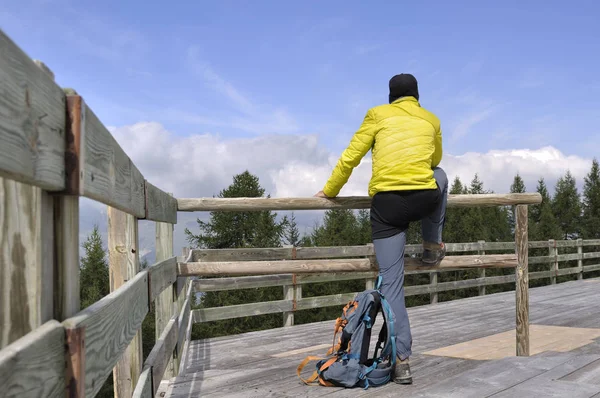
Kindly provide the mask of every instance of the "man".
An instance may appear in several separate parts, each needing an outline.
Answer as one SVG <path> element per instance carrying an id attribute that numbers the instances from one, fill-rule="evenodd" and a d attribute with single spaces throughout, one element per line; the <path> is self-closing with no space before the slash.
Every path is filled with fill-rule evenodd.
<path id="1" fill-rule="evenodd" d="M 442 158 L 442 140 L 439 118 L 420 106 L 417 80 L 410 73 L 393 76 L 389 82 L 389 104 L 374 107 L 368 111 L 361 126 L 340 158 L 324 188 L 314 196 L 330 198 L 337 196 L 355 168 L 368 151 L 372 149 L 372 175 L 369 185 L 369 194 L 372 198 L 370 214 L 373 242 L 382 280 L 381 291 L 390 303 L 397 320 L 397 341 L 398 359 L 393 379 L 398 384 L 412 384 L 412 378 L 408 359 L 411 354 L 412 338 L 404 294 L 404 259 L 407 230 L 411 222 L 421 221 L 423 242 L 422 262 L 429 265 L 437 264 L 444 258 L 446 249 L 442 241 L 442 236 L 447 198 L 448 180 L 446 174 L 438 165 Z"/>

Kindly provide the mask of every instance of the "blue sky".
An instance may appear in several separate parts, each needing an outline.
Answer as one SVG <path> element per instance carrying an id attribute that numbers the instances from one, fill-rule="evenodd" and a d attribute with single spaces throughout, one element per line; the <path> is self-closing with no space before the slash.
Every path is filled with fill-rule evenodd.
<path id="1" fill-rule="evenodd" d="M 30 56 L 44 60 L 56 73 L 59 84 L 76 88 L 105 123 L 118 126 L 144 121 L 158 121 L 177 136 L 205 130 L 231 137 L 265 133 L 316 133 L 331 150 L 341 150 L 369 107 L 386 101 L 388 79 L 397 72 L 412 72 L 420 81 L 422 105 L 434 111 L 442 120 L 448 152 L 456 153 L 550 144 L 564 151 L 590 156 L 595 149 L 588 144 L 592 136 L 598 136 L 600 91 L 598 44 L 600 5 L 592 1 L 421 2 L 263 1 L 174 2 L 118 1 L 89 2 L 4 0 L 0 6 L 0 25 Z"/>
<path id="2" fill-rule="evenodd" d="M 569 168 L 580 186 L 594 156 L 598 156 L 600 132 L 600 56 L 598 50 L 600 3 L 592 1 L 431 1 L 427 2 L 375 1 L 188 1 L 154 2 L 141 1 L 3 0 L 0 4 L 0 26 L 30 57 L 43 60 L 54 72 L 59 85 L 75 88 L 112 132 L 149 181 L 178 197 L 211 196 L 231 183 L 231 176 L 249 166 L 272 196 L 306 196 L 320 190 L 340 154 L 360 124 L 368 108 L 387 102 L 389 78 L 397 73 L 412 72 L 419 80 L 421 104 L 441 118 L 445 154 L 442 163 L 451 177 L 471 178 L 476 171 L 495 192 L 506 192 L 516 171 L 523 175 L 529 191 L 533 191 L 538 178 L 544 176 L 550 187 Z M 353 175 L 342 194 L 366 194 L 370 166 L 367 160 Z M 105 206 L 81 211 L 87 223 L 105 222 Z M 181 225 L 176 228 L 176 246 L 183 246 L 182 227 L 192 226 L 196 215 L 180 215 Z M 299 222 L 311 227 L 315 219 L 306 215 Z M 150 227 L 147 240 L 153 240 Z"/>

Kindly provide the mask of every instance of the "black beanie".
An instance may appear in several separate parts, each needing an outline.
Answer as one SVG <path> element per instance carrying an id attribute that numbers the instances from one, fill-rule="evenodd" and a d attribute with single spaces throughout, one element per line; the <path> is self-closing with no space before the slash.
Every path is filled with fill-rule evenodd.
<path id="1" fill-rule="evenodd" d="M 418 85 L 416 78 L 412 74 L 402 74 L 396 75 L 390 79 L 389 84 L 389 104 L 401 97 L 412 96 L 419 100 Z"/>

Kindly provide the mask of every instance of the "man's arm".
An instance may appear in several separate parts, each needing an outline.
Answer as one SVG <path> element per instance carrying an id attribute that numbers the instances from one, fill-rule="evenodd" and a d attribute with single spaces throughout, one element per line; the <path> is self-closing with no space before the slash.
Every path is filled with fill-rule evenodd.
<path id="1" fill-rule="evenodd" d="M 432 161 L 432 167 L 437 167 L 441 161 L 442 159 L 443 152 L 442 147 L 442 140 L 441 127 L 438 125 L 434 141 L 435 144 L 435 148 Z"/>
<path id="2" fill-rule="evenodd" d="M 342 154 L 338 162 L 324 188 L 323 193 L 328 197 L 334 197 L 338 195 L 341 189 L 347 182 L 354 168 L 358 166 L 365 155 L 372 147 L 374 141 L 377 128 L 377 124 L 371 110 L 369 110 L 366 115 L 360 128 L 353 136 L 349 145 Z"/>

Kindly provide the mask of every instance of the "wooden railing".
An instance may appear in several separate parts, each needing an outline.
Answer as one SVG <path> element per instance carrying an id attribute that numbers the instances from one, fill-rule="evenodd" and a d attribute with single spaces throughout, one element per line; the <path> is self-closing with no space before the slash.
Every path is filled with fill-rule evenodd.
<path id="1" fill-rule="evenodd" d="M 0 379 L 3 395 L 25 397 L 94 397 L 112 372 L 117 397 L 150 397 L 156 394 L 162 380 L 180 374 L 190 336 L 192 285 L 187 278 L 194 275 L 261 275 L 288 273 L 296 274 L 296 283 L 286 284 L 285 299 L 280 304 L 291 325 L 294 309 L 315 307 L 331 303 L 332 298 L 301 299 L 301 283 L 324 278 L 313 273 L 367 272 L 371 277 L 377 266 L 372 248 L 360 249 L 367 258 L 361 258 L 330 248 L 329 256 L 319 249 L 275 249 L 243 250 L 248 253 L 242 260 L 225 256 L 222 251 L 214 262 L 200 256 L 210 252 L 194 252 L 178 258 L 173 255 L 173 225 L 177 220 L 177 211 L 236 211 L 350 208 L 368 208 L 370 201 L 367 197 L 326 199 L 302 198 L 176 199 L 148 182 L 102 123 L 74 90 L 59 88 L 47 66 L 33 61 L 0 30 L 0 184 L 2 203 L 0 214 L 0 284 Z M 487 254 L 450 256 L 431 271 L 460 268 L 515 267 L 517 319 L 517 355 L 529 355 L 527 205 L 541 202 L 539 194 L 485 195 L 450 195 L 448 206 L 516 206 L 515 254 Z M 86 197 L 109 206 L 108 242 L 111 294 L 81 311 L 79 296 L 79 197 Z M 139 270 L 138 223 L 140 219 L 156 221 L 157 264 L 143 270 Z M 157 341 L 146 360 L 142 363 L 140 327 L 151 308 L 155 304 Z M 415 261 L 407 260 L 407 269 L 418 269 Z M 202 320 L 206 313 L 194 312 L 194 320 Z M 336 274 L 336 281 L 345 278 L 347 274 Z M 247 278 L 237 283 L 252 283 Z"/>
<path id="2" fill-rule="evenodd" d="M 176 375 L 189 338 L 191 285 L 188 279 L 177 275 L 177 259 L 173 253 L 173 225 L 177 220 L 177 200 L 148 182 L 109 132 L 76 92 L 56 85 L 52 72 L 41 62 L 33 61 L 0 30 L 0 196 L 2 200 L 0 216 L 0 380 L 3 397 L 91 397 L 95 396 L 112 372 L 116 397 L 149 397 L 155 394 L 162 379 Z M 79 197 L 86 197 L 109 206 L 108 244 L 111 294 L 80 311 L 79 260 Z M 139 270 L 138 223 L 140 219 L 156 221 L 156 249 L 158 263 L 144 270 Z M 153 303 L 156 309 L 156 344 L 147 358 L 143 362 L 140 328 Z"/>
<path id="3" fill-rule="evenodd" d="M 306 298 L 302 296 L 303 285 L 318 283 L 348 280 L 365 280 L 365 289 L 373 289 L 377 271 L 313 274 L 283 274 L 219 278 L 197 279 L 193 281 L 193 293 L 200 293 L 280 286 L 283 287 L 283 300 L 198 309 L 192 311 L 193 322 L 198 323 L 283 312 L 283 326 L 290 326 L 294 324 L 294 313 L 300 310 L 343 305 L 355 297 L 356 292 Z M 529 280 L 550 279 L 551 283 L 555 283 L 558 276 L 577 275 L 577 279 L 582 279 L 585 273 L 600 270 L 600 252 L 584 252 L 584 247 L 600 247 L 600 240 L 579 240 L 528 242 L 529 249 L 549 249 L 549 255 L 528 257 L 529 265 L 549 264 L 550 270 L 529 272 Z M 375 255 L 371 244 L 366 246 L 301 248 L 250 249 L 192 250 L 188 260 L 195 263 L 208 262 L 219 265 L 222 261 L 275 260 L 289 260 L 293 258 L 367 257 Z M 406 275 L 428 274 L 430 284 L 405 285 L 405 296 L 412 296 L 429 294 L 431 303 L 438 303 L 438 293 L 469 288 L 479 288 L 479 295 L 485 294 L 485 287 L 516 282 L 515 274 L 479 277 L 438 283 L 438 274 L 455 270 L 451 268 L 434 269 L 420 269 L 412 266 Z M 447 243 L 448 256 L 454 253 L 515 250 L 515 242 L 490 242 L 481 241 L 473 243 Z M 422 245 L 406 245 L 406 252 L 408 256 L 420 254 Z M 559 262 L 577 261 L 576 267 L 559 267 Z M 558 249 L 576 249 L 577 253 L 558 254 Z M 583 265 L 583 260 L 597 260 L 597 264 Z"/>

